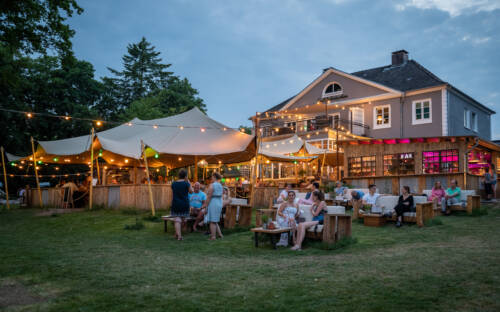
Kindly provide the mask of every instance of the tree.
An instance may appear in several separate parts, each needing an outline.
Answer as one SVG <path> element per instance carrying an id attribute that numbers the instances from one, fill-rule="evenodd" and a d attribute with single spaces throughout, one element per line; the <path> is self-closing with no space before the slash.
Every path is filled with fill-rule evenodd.
<path id="1" fill-rule="evenodd" d="M 164 115 L 161 110 L 159 105 L 159 101 L 158 97 L 149 97 L 141 99 L 135 101 L 129 106 L 125 112 L 121 114 L 120 119 L 126 121 L 132 120 L 134 118 L 138 118 L 142 120 L 150 120 L 165 116 Z"/>
<path id="2" fill-rule="evenodd" d="M 163 114 L 167 116 L 178 114 L 191 109 L 194 107 L 198 107 L 201 111 L 206 112 L 206 106 L 201 98 L 197 97 L 198 92 L 190 83 L 186 78 L 182 79 L 176 77 L 172 77 L 167 88 L 158 92 L 157 96 L 159 99 L 159 106 Z"/>
<path id="3" fill-rule="evenodd" d="M 159 57 L 160 52 L 155 51 L 155 47 L 143 37 L 139 43 L 135 43 L 127 45 L 127 54 L 122 57 L 124 70 L 120 71 L 107 67 L 115 77 L 104 77 L 105 85 L 119 92 L 102 104 L 109 106 L 113 106 L 120 110 L 124 110 L 133 102 L 142 98 L 156 93 L 162 89 L 167 88 L 169 80 L 173 73 L 166 70 L 172 64 L 161 64 L 162 59 Z"/>
<path id="4" fill-rule="evenodd" d="M 71 54 L 71 38 L 75 33 L 65 22 L 67 17 L 71 17 L 74 13 L 81 14 L 84 10 L 76 4 L 76 0 L 2 0 L 0 3 L 0 43 L 9 49 L 11 53 L 20 52 L 27 54 L 37 53 L 46 54 L 47 50 L 53 48 L 63 55 Z"/>
<path id="5" fill-rule="evenodd" d="M 14 107 L 19 110 L 84 118 L 90 118 L 95 115 L 90 108 L 100 96 L 102 89 L 102 84 L 94 79 L 94 69 L 90 63 L 78 60 L 73 57 L 60 58 L 51 56 L 43 56 L 36 59 L 22 58 L 24 66 L 21 71 L 19 82 L 15 90 L 11 90 L 9 98 L 0 98 L 1 106 Z M 91 123 L 86 121 L 68 120 L 62 119 L 58 121 L 52 118 L 41 116 L 29 119 L 21 115 L 10 113 L 2 113 L 0 119 L 0 127 L 7 130 L 8 135 L 4 144 L 7 150 L 26 153 L 30 151 L 29 138 L 32 134 L 38 140 L 53 140 L 86 134 L 90 132 Z M 9 106 L 3 105 L 7 101 Z"/>

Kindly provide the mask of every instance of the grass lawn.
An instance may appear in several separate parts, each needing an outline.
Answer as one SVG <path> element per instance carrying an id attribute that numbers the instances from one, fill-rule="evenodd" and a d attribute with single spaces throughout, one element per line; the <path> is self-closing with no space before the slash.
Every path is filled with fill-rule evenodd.
<path id="1" fill-rule="evenodd" d="M 263 244 L 257 249 L 253 246 L 252 235 L 249 231 L 228 233 L 223 240 L 211 242 L 201 233 L 187 234 L 183 242 L 173 240 L 172 226 L 165 235 L 162 223 L 144 221 L 145 228 L 141 230 L 124 230 L 125 225 L 134 223 L 137 216 L 104 210 L 38 217 L 35 210 L 17 210 L 0 213 L 0 311 L 290 311 L 500 311 L 500 205 L 488 207 L 488 215 L 471 217 L 463 215 L 439 218 L 443 223 L 421 228 L 413 225 L 396 229 L 391 223 L 382 228 L 369 228 L 357 223 L 353 224 L 353 234 L 358 243 L 334 250 L 325 250 L 320 243 L 307 243 L 302 252 L 293 252 L 287 249 L 272 250 L 269 244 Z"/>

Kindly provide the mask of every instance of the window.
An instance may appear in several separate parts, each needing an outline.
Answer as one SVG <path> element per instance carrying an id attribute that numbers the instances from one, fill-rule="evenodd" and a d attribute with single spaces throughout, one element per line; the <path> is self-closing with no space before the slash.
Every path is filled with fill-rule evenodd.
<path id="1" fill-rule="evenodd" d="M 286 122 L 285 125 L 285 127 L 290 128 L 290 130 L 293 130 L 291 131 L 296 132 L 296 122 Z"/>
<path id="2" fill-rule="evenodd" d="M 341 95 L 343 92 L 342 88 L 339 83 L 333 82 L 326 86 L 323 92 L 323 97 L 327 97 Z"/>
<path id="3" fill-rule="evenodd" d="M 471 122 L 472 130 L 476 131 L 477 133 L 477 114 L 475 112 L 471 112 Z"/>
<path id="4" fill-rule="evenodd" d="M 414 153 L 402 153 L 400 154 L 396 154 L 384 155 L 384 175 L 402 175 L 415 174 L 415 168 Z"/>
<path id="5" fill-rule="evenodd" d="M 376 176 L 376 163 L 375 156 L 364 156 L 362 157 L 350 157 L 348 160 L 348 170 L 349 176 Z"/>
<path id="6" fill-rule="evenodd" d="M 468 129 L 472 128 L 471 127 L 470 111 L 466 109 L 464 111 L 464 127 Z"/>
<path id="7" fill-rule="evenodd" d="M 391 127 L 390 105 L 382 105 L 384 106 L 380 106 L 374 107 L 374 120 L 373 124 L 375 129 L 387 128 Z"/>
<path id="8" fill-rule="evenodd" d="M 431 99 L 426 99 L 422 100 L 412 101 L 412 109 L 413 113 L 412 124 L 419 124 L 432 123 L 432 104 Z"/>
<path id="9" fill-rule="evenodd" d="M 453 150 L 449 150 L 433 151 L 423 152 L 423 174 L 440 173 L 455 173 L 459 171 L 458 150 L 454 149 Z"/>
<path id="10" fill-rule="evenodd" d="M 332 129 L 338 129 L 336 128 L 340 126 L 340 115 L 341 114 L 337 113 L 329 116 L 329 124 Z"/>

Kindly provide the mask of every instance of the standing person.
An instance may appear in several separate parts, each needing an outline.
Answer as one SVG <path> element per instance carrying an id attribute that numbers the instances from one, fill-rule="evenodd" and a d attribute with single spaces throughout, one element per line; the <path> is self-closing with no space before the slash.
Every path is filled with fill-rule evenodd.
<path id="1" fill-rule="evenodd" d="M 179 172 L 177 181 L 173 182 L 171 186 L 173 195 L 171 211 L 171 215 L 175 217 L 175 237 L 178 240 L 182 240 L 181 224 L 183 221 L 183 219 L 189 217 L 189 199 L 188 195 L 191 188 L 187 175 L 186 171 L 182 168 Z"/>
<path id="2" fill-rule="evenodd" d="M 458 204 L 460 201 L 461 191 L 459 187 L 457 186 L 457 182 L 455 179 L 451 179 L 450 187 L 446 190 L 445 196 L 442 200 L 442 211 L 445 215 L 449 215 L 450 213 L 448 206 L 450 206 L 454 204 Z"/>
<path id="3" fill-rule="evenodd" d="M 207 210 L 206 215 L 206 220 L 210 225 L 210 240 L 215 240 L 217 233 L 221 239 L 223 236 L 220 230 L 218 223 L 220 220 L 223 202 L 222 203 L 223 188 L 220 183 L 221 175 L 215 171 L 212 176 L 212 182 L 208 188 L 207 195 L 207 199 L 204 206 Z"/>
<path id="4" fill-rule="evenodd" d="M 291 227 L 294 233 L 296 226 L 296 220 L 300 214 L 299 205 L 295 203 L 295 199 L 296 195 L 294 191 L 288 191 L 288 200 L 281 204 L 277 212 L 277 216 L 276 220 L 280 227 Z M 279 241 L 275 246 L 284 246 L 284 247 L 288 246 L 288 233 L 282 233 Z"/>
<path id="5" fill-rule="evenodd" d="M 497 180 L 498 178 L 494 163 L 493 165 L 492 163 L 491 166 L 492 183 L 493 195 L 493 201 L 496 201 L 497 196 L 496 194 Z"/>
<path id="6" fill-rule="evenodd" d="M 306 234 L 306 230 L 311 227 L 315 226 L 319 224 L 323 224 L 324 218 L 324 214 L 327 208 L 326 204 L 324 201 L 324 194 L 320 191 L 316 191 L 312 193 L 313 203 L 310 208 L 313 216 L 312 221 L 300 223 L 298 224 L 295 239 L 295 245 L 290 250 L 301 250 L 301 246 Z"/>
<path id="7" fill-rule="evenodd" d="M 486 194 L 487 200 L 491 200 L 493 195 L 492 181 L 493 181 L 492 175 L 489 172 L 489 168 L 487 167 L 485 168 L 484 179 L 485 192 Z"/>
<path id="8" fill-rule="evenodd" d="M 397 213 L 397 218 L 396 227 L 401 227 L 403 222 L 403 215 L 405 212 L 409 212 L 413 206 L 414 202 L 413 197 L 410 193 L 410 189 L 409 186 L 403 186 L 402 191 L 402 195 L 399 196 L 398 203 L 393 210 Z"/>
<path id="9" fill-rule="evenodd" d="M 206 194 L 200 190 L 200 183 L 196 182 L 193 186 L 193 192 L 188 195 L 190 207 L 190 214 L 196 217 L 193 227 L 193 231 L 197 231 L 197 225 L 204 219 L 205 212 L 202 208 L 205 203 L 206 199 Z"/>

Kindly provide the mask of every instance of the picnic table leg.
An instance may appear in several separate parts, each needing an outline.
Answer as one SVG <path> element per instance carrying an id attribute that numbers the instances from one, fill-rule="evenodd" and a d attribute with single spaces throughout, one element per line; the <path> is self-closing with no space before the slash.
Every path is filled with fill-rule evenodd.
<path id="1" fill-rule="evenodd" d="M 167 230 L 167 220 L 164 220 L 164 231 L 166 234 Z"/>
<path id="2" fill-rule="evenodd" d="M 270 234 L 271 238 L 271 242 L 273 249 L 277 249 L 276 243 L 276 239 L 274 238 L 276 238 L 274 234 Z"/>
<path id="3" fill-rule="evenodd" d="M 258 245 L 258 232 L 256 232 L 254 234 L 255 246 L 257 249 Z"/>
<path id="4" fill-rule="evenodd" d="M 292 245 L 293 243 L 293 231 L 290 231 L 288 235 L 288 241 L 289 245 Z"/>

